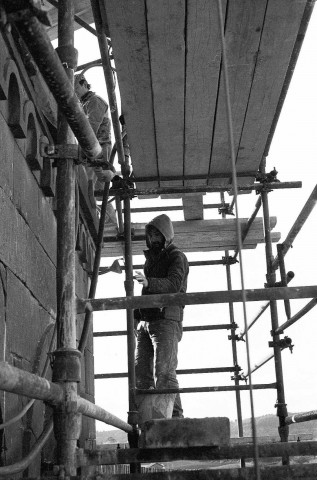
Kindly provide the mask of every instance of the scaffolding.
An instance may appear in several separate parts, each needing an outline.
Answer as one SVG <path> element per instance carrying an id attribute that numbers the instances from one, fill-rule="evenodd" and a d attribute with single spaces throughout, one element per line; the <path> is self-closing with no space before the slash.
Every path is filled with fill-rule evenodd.
<path id="1" fill-rule="evenodd" d="M 255 468 L 250 474 L 247 469 L 233 469 L 229 474 L 222 470 L 205 471 L 205 478 L 259 478 L 258 457 L 281 457 L 283 466 L 261 472 L 261 478 L 297 478 L 299 472 L 307 478 L 317 474 L 316 465 L 289 466 L 289 456 L 317 455 L 317 442 L 288 443 L 288 426 L 295 422 L 303 422 L 317 418 L 316 410 L 289 417 L 285 398 L 281 351 L 293 347 L 290 337 L 280 338 L 285 330 L 299 320 L 317 304 L 317 286 L 288 287 L 295 274 L 286 271 L 284 258 L 314 207 L 317 199 L 317 185 L 314 189 L 286 238 L 277 248 L 278 254 L 274 259 L 272 247 L 268 192 L 275 189 L 300 187 L 300 182 L 278 182 L 275 177 L 268 179 L 263 160 L 256 185 L 235 186 L 236 194 L 240 191 L 256 190 L 260 195 L 244 231 L 238 233 L 240 244 L 231 258 L 227 249 L 221 260 L 189 262 L 192 266 L 223 265 L 226 271 L 227 291 L 133 296 L 133 270 L 141 267 L 133 264 L 131 224 L 131 214 L 139 210 L 131 208 L 131 199 L 135 196 L 168 193 L 220 192 L 220 202 L 205 208 L 218 208 L 223 218 L 232 212 L 233 204 L 226 204 L 224 194 L 228 187 L 219 186 L 152 188 L 135 189 L 129 166 L 125 159 L 107 37 L 98 0 L 91 1 L 96 31 L 80 20 L 98 39 L 108 94 L 122 179 L 111 187 L 107 181 L 104 188 L 94 264 L 88 299 L 75 300 L 75 182 L 78 151 L 74 146 L 75 137 L 92 166 L 100 151 L 100 146 L 80 106 L 72 87 L 73 73 L 77 66 L 73 37 L 73 24 L 76 19 L 73 0 L 60 0 L 58 4 L 59 26 L 57 55 L 45 33 L 39 11 L 27 1 L 22 10 L 19 2 L 2 2 L 6 13 L 14 19 L 15 24 L 52 92 L 60 109 L 57 140 L 59 149 L 47 148 L 46 155 L 57 161 L 57 296 L 56 349 L 53 355 L 53 382 L 29 373 L 3 362 L 0 366 L 0 385 L 3 390 L 46 402 L 53 407 L 54 415 L 28 456 L 22 461 L 10 466 L 0 467 L 0 476 L 16 475 L 26 469 L 38 454 L 54 429 L 57 446 L 56 475 L 78 476 L 78 468 L 106 465 L 130 464 L 130 472 L 135 474 L 134 478 L 142 478 L 140 463 L 163 462 L 179 459 L 198 460 L 239 459 L 244 468 L 246 458 L 254 458 Z M 230 332 L 233 365 L 229 367 L 178 370 L 177 374 L 232 372 L 234 385 L 156 390 L 137 390 L 134 363 L 134 309 L 172 305 L 194 305 L 226 302 L 229 308 L 229 322 L 217 325 L 185 327 L 183 331 L 225 330 Z M 235 391 L 239 437 L 243 437 L 243 428 L 240 391 L 275 388 L 277 395 L 277 411 L 281 443 L 258 445 L 253 424 L 253 444 L 221 445 L 217 447 L 138 448 L 139 431 L 136 399 L 139 394 L 181 393 Z M 128 367 L 127 372 L 95 375 L 96 379 L 128 377 L 129 393 L 129 409 L 127 423 L 78 395 L 78 385 L 80 381 L 80 358 L 87 341 L 93 311 L 126 309 L 127 330 L 95 333 L 95 337 L 127 335 Z M 116 198 L 120 230 L 124 234 L 125 254 L 125 297 L 95 299 L 100 264 L 106 209 L 110 194 Z M 232 290 L 232 265 L 237 263 L 245 238 L 261 207 L 263 212 L 266 260 L 266 285 L 264 289 Z M 273 337 L 270 343 L 273 353 L 242 375 L 237 356 L 237 342 L 247 338 L 250 329 L 269 307 Z M 128 432 L 130 449 L 85 451 L 76 447 L 80 433 L 81 414 Z M 261 310 L 238 337 L 233 306 L 235 302 L 260 301 L 266 301 Z M 272 359 L 275 363 L 275 382 L 268 384 L 252 384 L 251 374 Z M 291 314 L 290 299 L 311 298 L 307 305 L 295 314 Z M 80 342 L 76 345 L 76 314 L 85 313 L 85 320 Z M 284 300 L 287 321 L 279 326 L 277 307 L 277 300 Z M 191 478 L 190 473 L 185 471 L 152 478 Z M 219 2 L 220 26 L 223 21 Z M 280 282 L 275 276 L 279 268 Z M 230 105 L 228 101 L 228 116 L 230 119 Z M 249 384 L 240 384 L 248 378 Z M 110 478 L 122 478 L 120 474 Z M 233 172 L 233 183 L 237 175 Z M 167 207 L 172 210 L 180 207 Z"/>

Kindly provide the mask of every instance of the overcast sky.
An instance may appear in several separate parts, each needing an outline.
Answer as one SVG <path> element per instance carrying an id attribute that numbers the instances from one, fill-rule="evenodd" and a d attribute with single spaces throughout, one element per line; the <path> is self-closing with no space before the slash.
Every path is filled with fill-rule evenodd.
<path id="1" fill-rule="evenodd" d="M 273 191 L 269 196 L 270 214 L 278 217 L 275 230 L 281 232 L 282 242 L 317 182 L 317 147 L 317 65 L 316 56 L 317 34 L 317 12 L 315 8 L 284 105 L 267 160 L 267 170 L 277 167 L 279 181 L 303 181 L 302 189 Z M 282 352 L 286 400 L 290 413 L 316 409 L 317 387 L 317 312 L 316 308 L 284 333 L 293 339 L 294 347 L 293 355 L 288 351 Z M 179 369 L 225 366 L 232 366 L 232 353 L 227 331 L 186 332 L 179 346 Z M 313 211 L 286 258 L 286 268 L 295 272 L 293 286 L 316 285 L 317 244 L 316 211 Z M 235 393 L 186 394 L 182 395 L 185 417 L 227 416 L 234 421 L 236 417 Z M 126 337 L 95 338 L 95 373 L 127 372 Z M 128 408 L 127 379 L 95 380 L 96 403 L 125 421 Z M 219 290 L 226 290 L 225 270 L 223 266 L 191 267 L 188 292 Z M 256 249 L 243 251 L 244 280 L 245 288 L 264 288 L 266 268 L 264 245 L 259 245 Z M 224 305 L 186 306 L 184 325 L 199 325 L 229 322 L 228 306 Z M 269 313 L 265 313 L 250 331 L 251 365 L 257 364 L 271 352 L 268 346 L 271 327 Z M 222 385 L 232 385 L 231 374 L 185 375 L 179 376 L 180 387 Z M 94 313 L 94 331 L 126 329 L 125 311 Z M 100 277 L 96 297 L 124 296 L 124 276 L 110 273 Z M 96 40 L 88 33 L 81 30 L 76 33 L 76 46 L 79 51 L 79 65 L 99 57 Z M 254 391 L 255 415 L 275 414 L 276 390 L 271 390 Z M 275 382 L 274 364 L 272 360 L 252 376 L 253 384 Z M 94 91 L 106 98 L 102 68 L 95 68 L 86 73 Z M 257 198 L 255 193 L 239 197 L 239 215 L 246 218 L 252 214 Z M 252 321 L 264 302 L 249 302 L 247 306 L 248 323 Z M 245 343 L 238 342 L 238 363 L 246 373 Z M 250 417 L 249 393 L 241 392 L 243 417 Z M 235 320 L 241 328 L 237 332 L 243 331 L 243 318 L 241 304 L 235 304 Z M 232 266 L 233 288 L 240 289 L 239 265 Z M 189 259 L 221 258 L 222 252 L 205 255 L 188 255 Z M 292 301 L 292 315 L 310 300 Z M 219 194 L 207 194 L 204 199 L 205 203 L 219 202 Z M 279 324 L 286 321 L 282 303 L 279 301 Z M 149 214 L 132 217 L 134 221 L 150 221 Z M 219 218 L 217 212 L 207 210 L 204 218 Z M 170 212 L 173 221 L 183 219 L 178 212 Z M 113 428 L 96 422 L 99 430 Z M 158 201 L 143 201 L 141 205 L 155 205 Z M 135 285 L 135 296 L 140 294 L 140 285 Z M 135 263 L 143 262 L 143 257 L 135 257 Z M 134 199 L 132 206 L 140 206 L 140 201 Z M 178 203 L 164 201 L 164 205 Z M 113 262 L 107 261 L 103 260 L 105 266 Z"/>

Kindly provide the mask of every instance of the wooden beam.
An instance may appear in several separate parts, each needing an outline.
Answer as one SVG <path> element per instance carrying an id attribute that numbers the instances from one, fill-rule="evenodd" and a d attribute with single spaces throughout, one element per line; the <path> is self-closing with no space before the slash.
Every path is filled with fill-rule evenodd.
<path id="1" fill-rule="evenodd" d="M 115 59 L 122 104 L 122 111 L 124 115 L 127 128 L 133 170 L 136 176 L 158 176 L 156 151 L 155 128 L 153 114 L 153 104 L 151 80 L 150 55 L 147 34 L 146 10 L 144 1 L 130 2 L 123 0 L 107 0 L 105 4 L 113 50 Z M 140 188 L 146 187 L 141 182 Z M 151 185 L 159 185 L 155 181 Z"/>
<path id="2" fill-rule="evenodd" d="M 153 99 L 158 168 L 159 175 L 177 175 L 183 173 L 184 136 L 184 103 L 185 81 L 185 43 L 184 32 L 186 28 L 185 20 L 186 10 L 186 3 L 182 0 L 146 0 L 148 40 L 149 45 Z M 174 182 L 161 182 L 161 186 L 182 185 L 180 181 Z"/>
<path id="3" fill-rule="evenodd" d="M 242 290 L 233 290 L 231 291 L 218 291 L 206 292 L 165 294 L 128 297 L 119 297 L 103 299 L 96 299 L 92 300 L 86 299 L 77 299 L 77 314 L 84 313 L 88 307 L 94 311 L 111 310 L 145 308 L 159 308 L 170 305 L 181 305 L 216 304 L 234 302 L 243 302 Z M 245 297 L 246 301 L 265 301 L 288 299 L 311 298 L 317 297 L 317 286 L 303 286 L 299 287 L 279 287 L 260 289 L 251 289 L 245 290 Z"/>

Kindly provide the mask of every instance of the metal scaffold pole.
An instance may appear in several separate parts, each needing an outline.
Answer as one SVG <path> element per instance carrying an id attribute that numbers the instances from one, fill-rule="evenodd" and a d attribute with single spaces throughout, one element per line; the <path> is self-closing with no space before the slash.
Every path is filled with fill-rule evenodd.
<path id="1" fill-rule="evenodd" d="M 57 349 L 54 353 L 53 381 L 61 384 L 64 390 L 64 402 L 54 410 L 54 431 L 57 444 L 57 465 L 63 465 L 66 475 L 76 475 L 76 449 L 81 427 L 81 414 L 77 414 L 77 387 L 80 380 L 80 353 L 76 348 L 76 319 L 75 296 L 75 167 L 73 159 L 59 159 L 57 170 L 57 286 Z M 59 4 L 58 19 L 58 53 L 63 64 L 69 80 L 73 83 L 73 74 L 77 61 L 77 53 L 74 47 L 74 0 L 61 0 Z M 59 109 L 57 140 L 59 144 L 65 144 L 74 143 L 74 137 L 65 118 Z"/>
<path id="2" fill-rule="evenodd" d="M 275 299 L 270 301 L 271 320 L 272 328 L 273 346 L 275 369 L 277 388 L 277 415 L 279 418 L 279 434 L 282 442 L 288 442 L 288 433 L 289 429 L 285 422 L 285 418 L 287 417 L 287 406 L 285 402 L 285 398 L 282 363 L 281 348 L 279 343 L 280 339 L 279 335 L 275 333 L 278 326 L 278 318 L 277 303 Z M 261 194 L 263 209 L 263 215 L 265 238 L 266 264 L 267 266 L 267 283 L 268 287 L 274 286 L 276 279 L 276 275 L 273 266 L 273 260 L 272 245 L 269 221 L 269 216 L 268 193 L 264 189 Z M 265 170 L 265 162 L 263 160 L 260 168 L 263 174 Z M 288 458 L 283 458 L 283 464 L 288 464 Z"/>
<path id="3" fill-rule="evenodd" d="M 234 366 L 238 366 L 237 343 L 236 338 L 235 327 L 234 329 L 235 321 L 233 303 L 229 301 L 228 305 L 229 309 L 230 322 L 232 326 L 231 331 L 231 338 L 232 350 L 233 362 Z M 243 424 L 242 417 L 241 398 L 240 391 L 237 389 L 235 393 L 236 397 L 237 418 L 238 424 L 238 431 L 239 437 L 243 437 Z M 231 268 L 229 264 L 226 264 L 226 270 L 227 286 L 228 290 L 232 290 Z M 234 382 L 235 386 L 239 386 L 239 379 L 238 374 L 236 371 L 234 374 Z M 222 205 L 224 205 L 224 193 L 220 193 Z M 225 249 L 225 257 L 229 258 L 229 251 Z M 226 214 L 222 211 L 222 218 L 226 218 Z M 244 461 L 242 458 L 242 466 L 246 466 Z"/>

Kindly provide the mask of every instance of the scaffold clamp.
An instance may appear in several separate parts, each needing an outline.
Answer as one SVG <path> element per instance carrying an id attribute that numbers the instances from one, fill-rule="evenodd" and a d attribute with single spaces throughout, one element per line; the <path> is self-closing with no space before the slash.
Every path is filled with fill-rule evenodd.
<path id="1" fill-rule="evenodd" d="M 282 350 L 286 348 L 289 348 L 291 353 L 293 353 L 294 344 L 293 346 L 292 341 L 292 340 L 290 337 L 286 336 L 282 339 L 280 339 L 276 341 L 269 341 L 269 347 L 280 347 Z"/>

